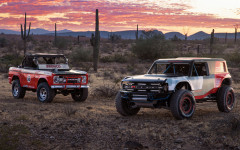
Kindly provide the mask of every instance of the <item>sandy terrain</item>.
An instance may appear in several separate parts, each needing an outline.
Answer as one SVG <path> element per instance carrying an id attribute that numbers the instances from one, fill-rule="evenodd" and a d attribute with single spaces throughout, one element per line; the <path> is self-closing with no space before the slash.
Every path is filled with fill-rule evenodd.
<path id="1" fill-rule="evenodd" d="M 73 101 L 70 96 L 57 95 L 52 103 L 44 104 L 40 103 L 36 97 L 36 93 L 27 92 L 24 99 L 13 99 L 11 92 L 11 86 L 8 82 L 6 75 L 0 75 L 0 83 L 0 149 L 95 149 L 129 149 L 133 148 L 146 149 L 236 149 L 240 149 L 240 141 L 239 137 L 240 127 L 240 121 L 233 118 L 239 119 L 239 112 L 240 108 L 237 104 L 233 112 L 228 114 L 219 112 L 216 103 L 203 103 L 197 104 L 197 108 L 193 118 L 186 120 L 175 120 L 172 116 L 169 110 L 159 109 L 141 109 L 138 115 L 131 117 L 124 117 L 119 115 L 116 111 L 114 103 L 114 98 L 106 98 L 93 95 L 94 88 L 102 84 L 108 84 L 109 81 L 103 82 L 102 72 L 97 74 L 91 74 L 90 78 L 91 82 L 91 93 L 88 99 L 83 103 L 78 103 Z M 239 99 L 240 87 L 236 82 L 234 86 L 236 94 L 237 100 Z"/>

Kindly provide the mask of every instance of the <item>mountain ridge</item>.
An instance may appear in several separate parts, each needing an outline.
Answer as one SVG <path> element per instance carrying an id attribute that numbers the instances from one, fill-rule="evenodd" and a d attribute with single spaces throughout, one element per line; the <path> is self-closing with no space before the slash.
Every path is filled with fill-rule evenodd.
<path id="1" fill-rule="evenodd" d="M 120 35 L 122 39 L 136 39 L 136 37 L 135 35 L 136 31 L 134 30 L 126 30 L 124 31 L 117 31 L 113 32 L 105 31 L 100 31 L 100 34 L 102 38 L 110 38 L 108 37 L 112 34 Z M 57 31 L 57 35 L 60 36 L 71 36 L 75 37 L 79 36 L 86 37 L 91 37 L 92 34 L 94 34 L 94 31 L 81 31 L 77 32 L 65 29 L 63 30 L 61 30 Z M 206 33 L 202 31 L 200 31 L 188 36 L 188 40 L 201 40 L 205 39 L 210 38 L 210 34 Z M 52 35 L 52 37 L 55 33 L 55 31 L 51 31 L 40 28 L 35 28 L 37 29 L 31 29 L 30 34 L 39 35 Z M 176 35 L 179 39 L 184 40 L 185 38 L 185 37 L 182 33 L 178 32 L 168 32 L 164 34 L 166 39 L 171 39 Z M 18 31 L 4 29 L 0 29 L 0 33 L 7 34 L 13 34 L 20 35 L 20 32 Z M 215 33 L 215 37 L 218 38 L 225 38 L 226 33 Z M 228 33 L 227 35 L 228 39 L 233 39 L 234 37 L 234 33 Z M 153 31 L 156 33 L 163 34 L 161 31 L 155 30 Z M 142 33 L 143 30 L 139 30 L 139 37 L 141 37 Z"/>

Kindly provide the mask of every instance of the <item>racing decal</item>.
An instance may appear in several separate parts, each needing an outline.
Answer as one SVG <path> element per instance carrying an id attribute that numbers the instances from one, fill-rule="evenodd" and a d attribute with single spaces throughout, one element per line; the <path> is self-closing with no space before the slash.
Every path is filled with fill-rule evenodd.
<path id="1" fill-rule="evenodd" d="M 39 69 L 69 69 L 69 68 L 68 64 L 40 64 L 38 65 Z"/>
<path id="2" fill-rule="evenodd" d="M 31 76 L 29 74 L 27 77 L 27 82 L 30 83 L 31 81 Z"/>
<path id="3" fill-rule="evenodd" d="M 35 70 L 37 71 L 33 70 L 19 68 L 12 67 L 8 70 L 13 71 L 25 73 L 32 74 L 48 75 L 51 76 L 52 74 L 52 72 L 48 71 L 43 71 Z"/>

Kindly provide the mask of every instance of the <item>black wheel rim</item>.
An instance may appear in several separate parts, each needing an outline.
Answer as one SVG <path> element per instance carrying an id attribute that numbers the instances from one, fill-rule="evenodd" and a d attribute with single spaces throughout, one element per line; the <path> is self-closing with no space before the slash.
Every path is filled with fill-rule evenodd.
<path id="1" fill-rule="evenodd" d="M 187 97 L 183 97 L 180 102 L 180 110 L 184 116 L 187 116 L 192 114 L 194 108 L 192 99 L 190 97 L 186 96 Z"/>

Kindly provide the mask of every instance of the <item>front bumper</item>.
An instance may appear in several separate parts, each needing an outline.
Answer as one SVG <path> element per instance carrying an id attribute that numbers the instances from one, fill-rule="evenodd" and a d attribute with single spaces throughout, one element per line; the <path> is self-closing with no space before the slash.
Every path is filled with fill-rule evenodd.
<path id="1" fill-rule="evenodd" d="M 54 89 L 70 89 L 83 88 L 89 88 L 89 86 L 87 85 L 52 85 L 51 88 Z"/>
<path id="2" fill-rule="evenodd" d="M 162 101 L 167 100 L 169 99 L 171 94 L 170 92 L 166 93 L 160 93 L 144 92 L 133 92 L 121 90 L 120 92 L 121 94 L 121 98 L 127 100 L 134 101 L 132 102 L 147 101 L 149 102 L 154 101 Z"/>

